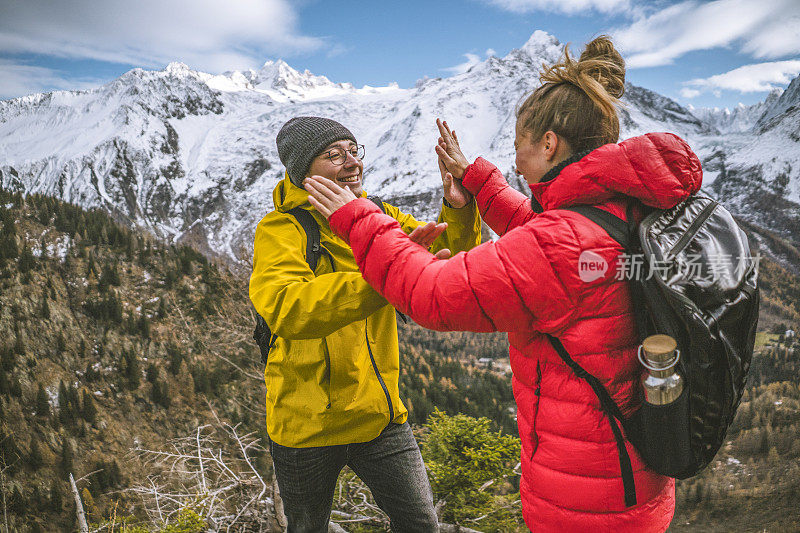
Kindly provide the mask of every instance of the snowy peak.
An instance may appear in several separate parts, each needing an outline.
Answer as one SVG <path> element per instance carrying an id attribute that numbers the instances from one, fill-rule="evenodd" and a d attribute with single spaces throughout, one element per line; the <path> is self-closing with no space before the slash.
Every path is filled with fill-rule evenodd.
<path id="1" fill-rule="evenodd" d="M 792 81 L 784 92 L 777 98 L 773 98 L 772 101 L 765 101 L 765 111 L 756 124 L 758 131 L 762 133 L 773 128 L 790 117 L 794 124 L 795 131 L 800 134 L 800 127 L 797 126 L 800 121 L 800 75 Z M 776 93 L 772 92 L 770 96 Z"/>
<path id="2" fill-rule="evenodd" d="M 764 101 L 750 105 L 739 104 L 732 109 L 724 108 L 695 108 L 690 105 L 689 110 L 697 117 L 722 134 L 731 133 L 741 133 L 751 131 L 765 111 L 775 104 L 783 92 L 783 89 L 773 89 Z"/>
<path id="3" fill-rule="evenodd" d="M 352 92 L 354 88 L 352 84 L 339 84 L 331 82 L 327 77 L 315 75 L 309 71 L 299 72 L 282 60 L 268 61 L 257 71 L 251 71 L 251 83 L 254 89 L 266 91 L 272 95 L 292 99 L 303 99 L 324 97 L 338 93 Z"/>
<path id="4" fill-rule="evenodd" d="M 528 54 L 532 59 L 540 61 L 554 62 L 558 60 L 563 50 L 564 46 L 552 35 L 544 31 L 536 30 L 529 39 L 518 51 Z"/>

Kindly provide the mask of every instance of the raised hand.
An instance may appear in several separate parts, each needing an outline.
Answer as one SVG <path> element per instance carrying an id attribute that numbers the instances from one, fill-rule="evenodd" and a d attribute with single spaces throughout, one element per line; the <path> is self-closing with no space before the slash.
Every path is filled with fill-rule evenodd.
<path id="1" fill-rule="evenodd" d="M 450 172 L 448 172 L 442 160 L 438 159 L 438 163 L 443 185 L 443 196 L 452 207 L 457 208 L 461 208 L 465 206 L 472 200 L 473 196 L 462 184 L 460 180 L 456 180 Z"/>
<path id="2" fill-rule="evenodd" d="M 464 174 L 469 162 L 463 154 L 461 150 L 455 133 L 451 131 L 447 123 L 437 118 L 436 123 L 440 133 L 440 137 L 439 142 L 435 148 L 436 154 L 443 163 L 446 168 L 452 175 L 455 179 L 459 180 L 463 179 Z"/>
<path id="3" fill-rule="evenodd" d="M 356 197 L 350 189 L 341 187 L 333 181 L 321 176 L 314 175 L 304 180 L 303 182 L 305 189 L 310 193 L 309 201 L 312 205 L 318 211 L 327 219 L 337 210 L 346 204 L 356 199 Z"/>

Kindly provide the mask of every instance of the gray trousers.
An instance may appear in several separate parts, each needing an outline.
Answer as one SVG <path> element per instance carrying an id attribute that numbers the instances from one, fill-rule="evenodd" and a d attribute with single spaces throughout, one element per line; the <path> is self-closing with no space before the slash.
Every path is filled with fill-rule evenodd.
<path id="1" fill-rule="evenodd" d="M 327 533 L 336 482 L 343 467 L 348 465 L 370 489 L 377 505 L 390 517 L 392 531 L 429 533 L 438 531 L 438 523 L 434 508 L 431 488 L 418 446 L 408 423 L 388 425 L 379 436 L 369 442 L 334 446 L 303 448 L 289 448 L 270 441 L 270 449 L 280 492 L 288 522 L 288 533 Z"/>

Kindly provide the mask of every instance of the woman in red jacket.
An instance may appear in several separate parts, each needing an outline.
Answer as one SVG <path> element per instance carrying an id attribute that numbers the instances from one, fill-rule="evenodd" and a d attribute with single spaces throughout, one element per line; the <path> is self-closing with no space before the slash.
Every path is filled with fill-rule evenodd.
<path id="1" fill-rule="evenodd" d="M 600 380 L 627 417 L 640 406 L 638 344 L 628 286 L 619 272 L 621 248 L 603 229 L 576 212 L 560 209 L 581 204 L 595 205 L 625 219 L 629 202 L 664 209 L 672 207 L 700 188 L 702 174 L 699 161 L 685 142 L 671 134 L 648 134 L 618 143 L 619 123 L 614 104 L 624 88 L 624 62 L 607 37 L 592 40 L 577 62 L 566 53 L 561 62 L 545 69 L 541 76 L 543 84 L 518 108 L 515 145 L 517 170 L 530 185 L 533 201 L 511 188 L 496 167 L 481 158 L 468 165 L 447 125 L 439 123 L 442 137 L 436 151 L 451 176 L 474 196 L 483 217 L 500 238 L 444 261 L 409 240 L 394 220 L 381 214 L 369 200 L 357 199 L 326 179 L 313 177 L 306 182 L 312 204 L 328 218 L 332 229 L 349 242 L 365 279 L 399 309 L 424 326 L 435 330 L 508 331 L 522 453 L 521 497 L 525 522 L 534 531 L 664 531 L 675 512 L 674 480 L 649 471 L 632 445 L 627 444 L 633 467 L 637 504 L 626 507 L 618 453 L 612 430 L 591 387 L 562 362 L 544 334 L 557 336 L 577 363 Z M 435 233 L 443 229 L 431 223 L 426 230 Z M 587 259 L 596 267 L 586 270 Z"/>

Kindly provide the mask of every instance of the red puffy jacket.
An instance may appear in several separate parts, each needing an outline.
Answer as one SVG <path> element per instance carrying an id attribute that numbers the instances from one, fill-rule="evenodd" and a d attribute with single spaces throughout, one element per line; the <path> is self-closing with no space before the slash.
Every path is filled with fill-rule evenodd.
<path id="1" fill-rule="evenodd" d="M 618 453 L 612 431 L 589 384 L 576 377 L 553 350 L 543 333 L 557 336 L 577 362 L 602 382 L 625 415 L 630 415 L 641 404 L 638 381 L 641 371 L 636 355 L 637 340 L 627 283 L 617 279 L 619 245 L 601 228 L 577 213 L 556 209 L 578 204 L 597 205 L 624 219 L 630 196 L 654 208 L 670 208 L 700 188 L 702 176 L 700 162 L 685 142 L 672 134 L 650 134 L 596 149 L 575 163 L 566 165 L 554 179 L 531 186 L 532 194 L 545 210 L 534 214 L 526 196 L 512 189 L 494 166 L 480 158 L 468 168 L 462 184 L 474 194 L 484 219 L 501 237 L 447 260 L 436 260 L 427 250 L 409 240 L 394 220 L 384 215 L 368 200 L 357 199 L 332 214 L 330 227 L 349 242 L 365 279 L 394 305 L 423 326 L 437 330 L 506 331 L 509 335 L 514 394 L 518 407 L 518 423 L 522 446 L 522 478 L 520 488 L 525 522 L 533 531 L 664 531 L 675 512 L 674 480 L 649 471 L 629 443 L 638 505 L 626 509 Z M 579 272 L 583 252 L 600 265 L 595 271 Z"/>

